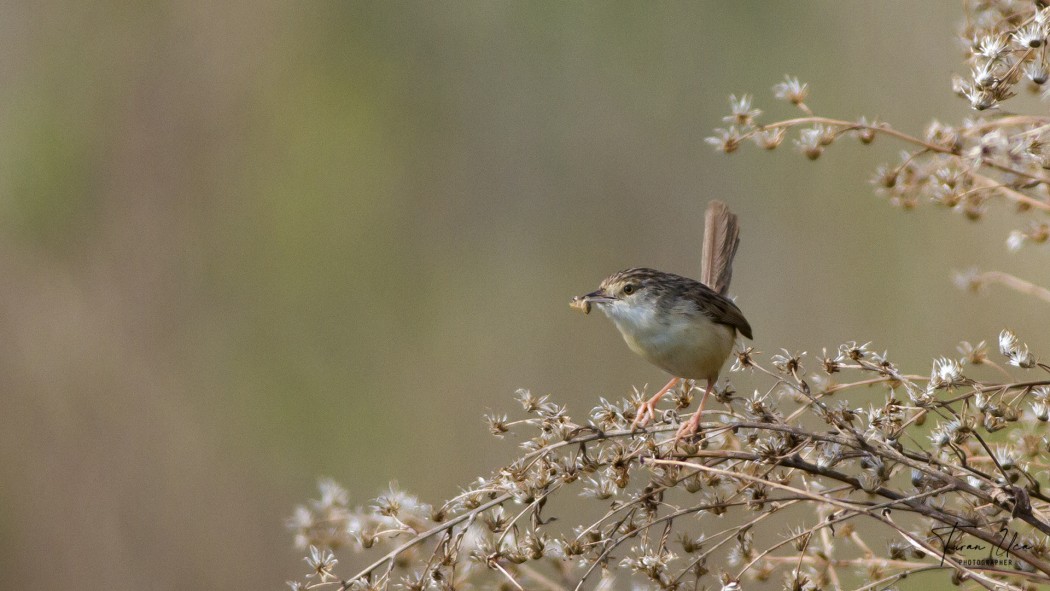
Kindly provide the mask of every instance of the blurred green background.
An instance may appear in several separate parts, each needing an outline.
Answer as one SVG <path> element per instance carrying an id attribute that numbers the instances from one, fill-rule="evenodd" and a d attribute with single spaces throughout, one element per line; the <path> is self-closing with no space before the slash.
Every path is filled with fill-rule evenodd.
<path id="1" fill-rule="evenodd" d="M 1004 238 L 1016 219 L 998 208 L 980 225 L 928 206 L 906 215 L 875 196 L 866 179 L 903 146 L 881 139 L 867 148 L 848 138 L 812 164 L 787 145 L 771 154 L 749 146 L 728 158 L 702 142 L 728 110 L 727 94 L 753 92 L 768 121 L 796 114 L 772 99 L 770 88 L 788 72 L 811 84 L 810 106 L 829 117 L 877 116 L 915 134 L 933 117 L 959 122 L 969 111 L 949 90 L 949 73 L 962 70 L 958 2 L 657 3 L 391 2 L 66 3 L 47 1 L 3 4 L 0 102 L 0 588 L 277 588 L 306 570 L 282 523 L 296 504 L 314 495 L 318 475 L 335 477 L 364 505 L 392 480 L 434 502 L 515 456 L 516 442 L 493 443 L 480 416 L 487 411 L 519 413 L 511 394 L 520 386 L 552 395 L 580 419 L 596 401 L 666 377 L 627 350 L 608 321 L 570 312 L 568 301 L 617 269 L 645 265 L 696 276 L 705 204 L 723 198 L 740 215 L 744 231 L 732 289 L 755 329 L 757 349 L 818 352 L 847 340 L 872 341 L 913 373 L 927 373 L 932 356 L 953 354 L 958 340 L 992 340 L 1004 325 L 1016 329 L 1037 354 L 1050 338 L 1027 328 L 1046 318 L 1042 304 L 998 288 L 981 298 L 954 289 L 951 271 L 973 265 L 1001 269 L 1048 284 L 1044 251 L 1007 255 Z"/>

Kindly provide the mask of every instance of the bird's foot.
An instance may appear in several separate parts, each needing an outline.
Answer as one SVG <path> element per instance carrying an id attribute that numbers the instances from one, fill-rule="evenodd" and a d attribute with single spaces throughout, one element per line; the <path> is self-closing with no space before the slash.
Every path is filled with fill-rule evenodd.
<path id="1" fill-rule="evenodd" d="M 640 404 L 636 412 L 635 417 L 631 424 L 630 429 L 631 431 L 646 426 L 655 416 L 655 405 L 658 400 L 654 398 L 645 401 Z"/>
<path id="2" fill-rule="evenodd" d="M 701 416 L 701 412 L 697 411 L 686 423 L 682 424 L 676 433 L 674 440 L 675 444 L 684 438 L 688 438 L 696 434 L 699 429 L 699 427 Z"/>
<path id="3" fill-rule="evenodd" d="M 680 378 L 674 378 L 651 398 L 641 403 L 636 412 L 635 417 L 631 424 L 630 430 L 632 431 L 640 427 L 643 427 L 656 417 L 655 405 L 667 392 L 679 383 Z"/>

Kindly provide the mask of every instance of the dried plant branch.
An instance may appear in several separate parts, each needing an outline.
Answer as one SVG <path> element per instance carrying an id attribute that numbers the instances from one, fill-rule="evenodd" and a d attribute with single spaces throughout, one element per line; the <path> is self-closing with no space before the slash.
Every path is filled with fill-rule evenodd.
<path id="1" fill-rule="evenodd" d="M 1033 296 L 1045 302 L 1050 303 L 1050 289 L 1037 285 L 1008 273 L 997 271 L 988 271 L 981 273 L 976 273 L 966 276 L 967 287 L 974 290 L 979 289 L 987 284 L 998 284 L 1003 285 L 1020 293 Z"/>
<path id="2" fill-rule="evenodd" d="M 1030 429 L 1046 424 L 1015 410 L 1050 398 L 1050 380 L 988 382 L 949 373 L 962 368 L 937 359 L 932 379 L 906 376 L 885 358 L 847 342 L 837 358 L 821 363 L 827 375 L 849 371 L 876 375 L 837 385 L 834 391 L 910 385 L 912 405 L 888 397 L 884 406 L 861 412 L 825 404 L 831 396 L 809 390 L 801 356 L 773 356 L 772 368 L 759 364 L 753 352 L 742 353 L 737 369 L 775 382 L 775 392 L 740 400 L 724 389 L 715 394 L 725 404 L 720 423 L 702 423 L 703 441 L 674 442 L 679 417 L 673 412 L 646 430 L 627 430 L 635 403 L 627 398 L 616 405 L 603 400 L 585 426 L 574 422 L 555 404 L 523 392 L 520 397 L 537 419 L 517 422 L 518 427 L 538 430 L 521 459 L 439 508 L 443 521 L 427 529 L 419 524 L 433 516 L 428 508 L 400 492 L 379 498 L 371 511 L 351 511 L 332 483 L 324 483 L 322 496 L 295 525 L 303 542 L 368 547 L 408 534 L 409 538 L 340 584 L 342 589 L 386 589 L 395 579 L 396 572 L 414 563 L 422 569 L 401 585 L 444 588 L 491 571 L 512 586 L 538 585 L 547 588 L 581 588 L 599 568 L 608 581 L 613 551 L 639 537 L 621 566 L 670 589 L 682 584 L 686 574 L 703 577 L 712 552 L 740 553 L 739 573 L 722 573 L 728 583 L 791 563 L 793 575 L 843 581 L 834 564 L 864 565 L 878 571 L 888 567 L 856 529 L 847 534 L 861 555 L 817 568 L 809 536 L 820 534 L 826 547 L 833 527 L 859 515 L 886 527 L 926 555 L 895 566 L 903 571 L 924 570 L 933 559 L 981 585 L 1002 584 L 1002 572 L 967 566 L 953 558 L 952 537 L 970 536 L 1026 566 L 1012 575 L 1032 582 L 1050 576 L 1048 508 L 1034 469 L 1045 470 L 1043 444 L 1029 449 Z M 677 558 L 665 545 L 672 528 L 686 536 L 685 516 L 757 510 L 759 515 L 714 537 L 722 540 L 680 568 L 672 568 Z M 620 499 L 602 516 L 568 535 L 538 513 L 549 499 L 573 489 L 590 498 Z M 832 516 L 760 550 L 751 549 L 746 534 L 772 516 L 805 503 L 833 512 Z M 901 445 L 900 430 L 911 418 L 945 410 L 929 437 L 934 449 Z M 976 427 L 1005 416 L 1004 430 L 1014 429 L 1020 439 L 1008 452 L 987 442 Z M 1026 347 L 1010 333 L 1000 337 L 1001 352 L 1016 365 L 1038 369 Z M 800 407 L 811 410 L 787 422 L 781 418 L 775 399 L 803 395 Z M 784 547 L 804 537 L 808 542 L 786 563 L 778 560 Z M 584 568 L 561 584 L 554 580 L 574 561 Z M 913 492 L 905 493 L 899 476 L 910 469 Z M 906 516 L 908 525 L 897 524 L 885 511 L 891 508 Z M 794 422 L 798 419 L 818 419 L 829 431 Z M 685 506 L 662 499 L 672 494 L 685 494 Z M 699 538 L 685 545 L 692 553 L 707 543 Z M 994 476 L 975 468 L 981 462 L 994 468 Z M 647 532 L 664 527 L 659 544 Z M 522 507 L 508 515 L 503 509 L 514 502 Z M 884 497 L 878 504 L 856 494 Z M 804 474 L 803 487 L 789 483 Z M 780 490 L 788 496 L 770 497 L 770 490 Z M 937 534 L 934 523 L 953 532 Z M 687 499 L 706 489 L 699 502 Z M 306 586 L 329 585 L 327 578 Z M 590 486 L 579 486 L 588 474 Z M 848 472 L 834 466 L 854 466 Z"/>

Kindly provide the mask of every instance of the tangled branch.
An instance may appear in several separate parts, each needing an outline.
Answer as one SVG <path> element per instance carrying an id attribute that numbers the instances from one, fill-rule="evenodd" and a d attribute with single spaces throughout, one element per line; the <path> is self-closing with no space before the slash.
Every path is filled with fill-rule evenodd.
<path id="1" fill-rule="evenodd" d="M 781 574 L 794 588 L 868 588 L 867 580 L 893 580 L 920 572 L 943 571 L 990 589 L 1050 582 L 1050 500 L 1039 483 L 1045 479 L 1050 392 L 1047 370 L 1010 331 L 1000 336 L 1000 351 L 1009 364 L 1045 375 L 1045 379 L 995 381 L 973 377 L 982 371 L 998 374 L 1005 368 L 990 361 L 983 344 L 962 346 L 963 359 L 937 358 L 928 378 L 902 374 L 888 358 L 854 342 L 843 345 L 834 356 L 821 356 L 819 373 L 806 372 L 803 354 L 778 354 L 761 364 L 755 351 L 741 350 L 733 369 L 765 386 L 742 398 L 726 383 L 715 392 L 722 407 L 706 415 L 699 439 L 675 442 L 674 434 L 694 394 L 691 384 L 675 393 L 676 408 L 668 408 L 652 427 L 632 431 L 628 428 L 644 391 L 614 403 L 603 399 L 581 423 L 548 398 L 518 392 L 527 419 L 488 416 L 491 431 L 502 438 L 513 432 L 531 433 L 518 460 L 435 509 L 395 489 L 368 508 L 350 509 L 345 492 L 331 481 L 322 482 L 322 498 L 299 510 L 293 523 L 300 545 L 357 551 L 384 548 L 386 553 L 344 579 L 335 577 L 323 551 L 310 561 L 315 580 L 303 588 L 330 586 L 344 590 L 461 588 L 465 583 L 553 589 L 611 588 L 623 572 L 643 577 L 660 589 L 694 588 L 709 574 L 718 574 L 724 588 Z M 547 516 L 548 502 L 572 496 L 607 505 L 600 515 L 588 522 Z M 852 409 L 840 396 L 841 392 L 873 388 L 886 392 L 882 405 Z M 802 519 L 803 526 L 785 531 L 768 530 L 788 518 Z M 872 540 L 880 535 L 895 539 L 884 551 Z M 993 552 L 1001 561 L 981 564 Z M 1012 569 L 997 566 L 1008 558 Z"/>

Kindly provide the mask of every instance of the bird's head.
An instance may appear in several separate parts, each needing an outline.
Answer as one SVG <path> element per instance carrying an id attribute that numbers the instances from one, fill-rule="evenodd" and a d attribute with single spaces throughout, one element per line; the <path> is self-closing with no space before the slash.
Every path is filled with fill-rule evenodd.
<path id="1" fill-rule="evenodd" d="M 648 268 L 633 268 L 616 273 L 604 279 L 596 290 L 588 294 L 574 297 L 571 305 L 587 314 L 593 305 L 612 318 L 642 313 L 656 307 L 661 283 L 661 276 L 668 275 Z"/>

